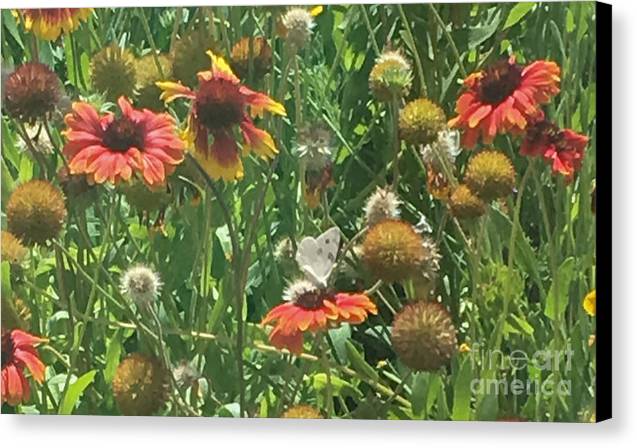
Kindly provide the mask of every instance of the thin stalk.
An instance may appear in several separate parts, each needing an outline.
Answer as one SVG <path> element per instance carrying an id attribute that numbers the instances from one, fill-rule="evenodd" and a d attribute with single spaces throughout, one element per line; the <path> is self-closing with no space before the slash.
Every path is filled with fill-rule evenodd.
<path id="1" fill-rule="evenodd" d="M 422 62 L 419 54 L 417 48 L 413 34 L 411 30 L 411 27 L 403 9 L 402 5 L 398 4 L 396 5 L 398 10 L 409 41 L 409 45 L 413 52 L 414 58 L 416 62 L 416 66 L 419 79 L 421 86 L 421 92 L 422 96 L 427 97 L 427 90 L 425 81 L 424 70 Z"/>
<path id="2" fill-rule="evenodd" d="M 432 13 L 434 17 L 438 23 L 451 47 L 458 64 L 461 75 L 465 78 L 468 76 L 466 71 L 459 52 L 454 40 L 447 28 L 444 22 L 438 12 L 434 4 L 430 3 L 429 6 Z"/>
<path id="3" fill-rule="evenodd" d="M 152 34 L 149 24 L 148 20 L 144 12 L 144 8 L 138 8 L 138 13 L 142 23 L 149 45 L 151 46 L 153 59 L 157 69 L 162 79 L 165 79 L 165 74 L 164 72 L 158 56 L 159 53 Z"/>

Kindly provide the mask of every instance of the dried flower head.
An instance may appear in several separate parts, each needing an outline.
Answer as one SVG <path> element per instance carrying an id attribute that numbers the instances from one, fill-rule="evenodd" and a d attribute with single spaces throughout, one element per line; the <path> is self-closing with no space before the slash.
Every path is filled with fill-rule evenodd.
<path id="1" fill-rule="evenodd" d="M 1 261 L 7 261 L 11 264 L 20 264 L 26 255 L 27 249 L 22 245 L 21 241 L 9 232 L 3 230 L 1 233 Z"/>
<path id="2" fill-rule="evenodd" d="M 91 64 L 91 75 L 93 87 L 100 92 L 105 94 L 108 101 L 115 101 L 121 96 L 130 98 L 134 97 L 137 80 L 136 77 L 135 60 L 133 55 L 128 49 L 120 47 L 116 44 L 112 44 L 102 49 L 92 57 Z"/>
<path id="3" fill-rule="evenodd" d="M 324 418 L 319 411 L 315 408 L 311 406 L 307 405 L 297 405 L 290 408 L 282 414 L 281 418 L 298 419 L 322 419 Z"/>
<path id="4" fill-rule="evenodd" d="M 218 53 L 218 47 L 217 43 L 213 41 L 211 37 L 200 31 L 194 31 L 183 36 L 177 41 L 172 52 L 172 78 L 191 88 L 197 87 L 198 82 L 197 73 L 210 69 L 210 59 L 207 54 L 208 50 L 216 54 Z"/>
<path id="5" fill-rule="evenodd" d="M 371 90 L 376 98 L 381 101 L 389 101 L 403 97 L 408 93 L 412 83 L 412 67 L 400 51 L 385 51 L 377 60 L 370 73 L 369 81 Z"/>
<path id="6" fill-rule="evenodd" d="M 162 80 L 169 76 L 172 70 L 171 60 L 167 55 L 159 54 L 156 59 L 152 54 L 148 54 L 135 61 L 135 69 L 137 80 L 137 95 L 134 103 L 137 108 L 146 108 L 156 112 L 160 112 L 165 110 L 164 102 L 160 100 L 161 90 L 155 83 Z M 161 72 L 158 68 L 161 67 Z"/>
<path id="7" fill-rule="evenodd" d="M 416 278 L 415 280 L 419 288 L 423 293 L 428 295 L 434 290 L 440 266 L 441 255 L 434 240 L 427 236 L 423 236 L 423 246 L 425 254 L 421 267 L 421 276 Z"/>
<path id="8" fill-rule="evenodd" d="M 251 63 L 252 67 L 253 78 L 258 80 L 262 78 L 272 70 L 272 50 L 265 37 L 260 36 L 255 37 L 245 37 L 238 41 L 233 47 L 231 53 L 231 65 L 234 72 L 241 78 L 248 78 Z"/>
<path id="9" fill-rule="evenodd" d="M 433 166 L 438 172 L 442 171 L 441 163 L 438 157 L 444 157 L 449 164 L 449 165 L 453 166 L 457 156 L 461 153 L 460 140 L 460 135 L 459 131 L 445 128 L 438 132 L 437 139 L 430 144 L 424 145 L 421 149 L 422 160 L 426 166 Z"/>
<path id="10" fill-rule="evenodd" d="M 515 183 L 515 171 L 510 159 L 504 154 L 495 150 L 487 150 L 479 153 L 471 159 L 465 172 L 464 180 L 467 186 L 482 199 L 487 202 L 496 199 L 505 197 L 512 193 Z"/>
<path id="11" fill-rule="evenodd" d="M 332 161 L 333 155 L 335 149 L 332 143 L 332 134 L 328 128 L 321 122 L 313 122 L 301 126 L 298 132 L 297 143 L 295 152 L 301 162 L 310 170 L 321 170 Z"/>
<path id="12" fill-rule="evenodd" d="M 181 388 L 187 388 L 195 385 L 200 376 L 197 370 L 191 363 L 186 360 L 182 360 L 173 370 L 173 374 L 177 384 Z"/>
<path id="13" fill-rule="evenodd" d="M 158 274 L 150 268 L 143 265 L 136 265 L 126 270 L 121 279 L 120 286 L 122 294 L 128 296 L 139 306 L 149 306 L 156 301 L 160 293 L 163 284 Z"/>
<path id="14" fill-rule="evenodd" d="M 454 216 L 461 219 L 470 219 L 479 217 L 486 213 L 486 204 L 464 184 L 461 184 L 454 190 L 449 199 L 449 205 Z"/>
<path id="15" fill-rule="evenodd" d="M 297 49 L 303 48 L 310 38 L 315 25 L 314 16 L 310 10 L 302 7 L 292 7 L 283 16 L 281 20 L 286 41 L 289 45 Z"/>
<path id="16" fill-rule="evenodd" d="M 456 353 L 457 347 L 456 331 L 450 314 L 442 304 L 429 301 L 418 301 L 407 305 L 395 316 L 391 334 L 392 343 L 399 358 L 403 363 L 412 369 L 422 371 L 434 371 L 448 363 L 452 356 Z"/>
<path id="17" fill-rule="evenodd" d="M 433 143 L 438 137 L 438 133 L 446 127 L 446 118 L 443 110 L 434 102 L 426 98 L 420 98 L 410 102 L 400 111 L 399 122 L 400 137 L 409 143 L 419 145 L 425 145 Z"/>
<path id="18" fill-rule="evenodd" d="M 400 216 L 400 211 L 399 207 L 401 203 L 400 199 L 398 197 L 391 189 L 378 187 L 370 196 L 367 201 L 364 208 L 367 226 L 372 226 L 385 219 L 398 219 Z"/>
<path id="19" fill-rule="evenodd" d="M 139 353 L 134 353 L 127 356 L 117 367 L 112 383 L 112 387 L 115 400 L 122 414 L 136 416 L 149 416 L 158 411 L 164 405 L 167 395 L 167 373 L 158 360 Z"/>
<path id="20" fill-rule="evenodd" d="M 376 224 L 369 229 L 362 244 L 362 260 L 372 273 L 380 279 L 391 282 L 404 280 L 419 274 L 423 262 L 426 256 L 423 239 L 409 223 L 399 220 L 385 220 Z"/>
<path id="21" fill-rule="evenodd" d="M 55 238 L 61 230 L 67 214 L 62 192 L 48 181 L 36 180 L 31 180 L 17 187 L 12 193 L 8 201 L 6 210 L 8 230 L 26 244 L 30 246 L 36 243 L 43 244 L 50 239 Z"/>
<path id="22" fill-rule="evenodd" d="M 37 120 L 47 118 L 55 109 L 61 95 L 61 83 L 58 77 L 47 65 L 36 62 L 30 62 L 19 67 L 9 75 L 3 86 L 3 104 L 9 116 L 20 121 L 33 124 Z"/>

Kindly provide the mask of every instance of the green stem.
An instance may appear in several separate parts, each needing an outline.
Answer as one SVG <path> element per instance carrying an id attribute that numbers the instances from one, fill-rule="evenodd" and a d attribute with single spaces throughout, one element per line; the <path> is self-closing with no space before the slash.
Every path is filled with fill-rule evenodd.
<path id="1" fill-rule="evenodd" d="M 427 90 L 425 81 L 424 70 L 423 66 L 415 41 L 410 25 L 403 9 L 402 5 L 396 4 L 404 27 L 407 35 L 409 45 L 413 52 L 414 58 L 416 62 L 416 66 L 421 87 L 421 93 L 423 97 L 427 97 Z"/>
<path id="2" fill-rule="evenodd" d="M 460 72 L 464 79 L 467 77 L 467 72 L 463 64 L 462 59 L 459 52 L 454 40 L 447 28 L 444 22 L 440 16 L 434 4 L 430 3 L 429 6 L 435 18 L 442 30 L 448 42 L 452 48 L 452 50 L 457 61 Z"/>
<path id="3" fill-rule="evenodd" d="M 162 79 L 165 79 L 165 75 L 161 64 L 158 55 L 159 53 L 152 34 L 149 24 L 148 20 L 144 12 L 144 8 L 139 7 L 138 10 L 139 16 L 141 20 L 144 31 L 148 40 L 149 45 L 151 46 L 153 59 L 157 69 Z"/>

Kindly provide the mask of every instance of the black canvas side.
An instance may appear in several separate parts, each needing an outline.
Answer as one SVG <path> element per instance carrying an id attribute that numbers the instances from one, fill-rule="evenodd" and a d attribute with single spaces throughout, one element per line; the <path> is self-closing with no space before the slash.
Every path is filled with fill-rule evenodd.
<path id="1" fill-rule="evenodd" d="M 600 298 L 597 302 L 596 369 L 596 418 L 598 422 L 612 418 L 612 262 L 612 245 L 609 241 L 612 224 L 612 171 L 612 75 L 611 71 L 612 59 L 612 13 L 611 4 L 596 2 L 597 48 L 597 77 L 596 128 L 597 150 L 596 209 L 597 239 L 596 289 Z"/>

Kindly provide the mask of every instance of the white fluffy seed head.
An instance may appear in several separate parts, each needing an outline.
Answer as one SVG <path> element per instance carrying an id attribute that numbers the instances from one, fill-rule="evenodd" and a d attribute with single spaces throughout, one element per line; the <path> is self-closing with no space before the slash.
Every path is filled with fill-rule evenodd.
<path id="1" fill-rule="evenodd" d="M 160 293 L 162 285 L 161 279 L 157 273 L 148 267 L 143 265 L 136 265 L 128 269 L 122 276 L 120 287 L 122 294 L 129 297 L 139 306 L 147 306 L 151 304 L 156 300 Z"/>
<path id="2" fill-rule="evenodd" d="M 385 219 L 396 219 L 400 217 L 400 212 L 399 208 L 401 201 L 393 191 L 379 187 L 376 191 L 371 194 L 366 203 L 364 208 L 366 221 L 367 226 L 371 226 Z"/>
<path id="3" fill-rule="evenodd" d="M 315 24 L 313 16 L 307 9 L 295 7 L 288 10 L 282 18 L 282 23 L 286 31 L 286 39 L 289 44 L 297 48 L 302 48 L 308 41 L 311 35 L 312 30 Z"/>
<path id="4" fill-rule="evenodd" d="M 460 140 L 460 135 L 457 130 L 445 129 L 438 133 L 438 138 L 434 143 L 422 147 L 421 154 L 423 161 L 427 166 L 432 164 L 438 169 L 440 164 L 435 153 L 437 152 L 447 159 L 449 163 L 454 164 L 456 157 L 461 153 Z"/>
<path id="5" fill-rule="evenodd" d="M 317 288 L 314 284 L 309 281 L 303 279 L 299 279 L 290 283 L 283 293 L 283 300 L 291 302 L 296 302 L 300 297 L 309 292 L 317 292 Z"/>

